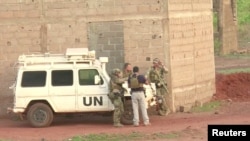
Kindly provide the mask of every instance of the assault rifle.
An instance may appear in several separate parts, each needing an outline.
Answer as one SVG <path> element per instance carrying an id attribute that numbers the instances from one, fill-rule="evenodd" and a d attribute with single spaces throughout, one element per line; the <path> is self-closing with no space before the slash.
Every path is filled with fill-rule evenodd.
<path id="1" fill-rule="evenodd" d="M 169 93 L 168 89 L 164 81 L 160 76 L 158 73 L 156 73 L 158 78 L 159 78 L 160 83 L 159 81 L 158 84 L 159 82 L 161 86 L 165 89 L 167 93 Z M 156 83 L 156 85 L 157 85 L 157 84 Z"/>
<path id="2" fill-rule="evenodd" d="M 157 82 L 161 84 L 160 85 L 165 89 L 167 93 L 169 93 L 168 89 L 164 81 L 160 76 L 158 72 L 156 72 L 157 77 L 159 78 L 159 82 Z M 146 76 L 149 75 L 150 71 L 151 70 L 148 71 Z M 157 84 L 158 83 L 154 84 L 157 85 Z M 149 78 L 149 80 L 150 80 L 150 79 Z"/>

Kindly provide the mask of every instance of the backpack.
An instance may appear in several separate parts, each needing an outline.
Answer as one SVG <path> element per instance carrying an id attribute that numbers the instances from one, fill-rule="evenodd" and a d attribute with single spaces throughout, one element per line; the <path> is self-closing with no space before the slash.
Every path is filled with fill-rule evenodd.
<path id="1" fill-rule="evenodd" d="M 141 86 L 136 75 L 132 75 L 130 79 L 130 88 L 137 88 L 141 87 Z"/>

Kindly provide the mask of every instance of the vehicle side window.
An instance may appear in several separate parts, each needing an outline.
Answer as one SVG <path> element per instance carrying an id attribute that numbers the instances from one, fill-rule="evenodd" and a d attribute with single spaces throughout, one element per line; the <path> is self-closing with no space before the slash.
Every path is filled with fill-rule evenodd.
<path id="1" fill-rule="evenodd" d="M 44 87 L 46 83 L 46 71 L 27 71 L 23 72 L 21 83 L 21 86 L 24 87 Z"/>
<path id="2" fill-rule="evenodd" d="M 82 85 L 95 85 L 94 80 L 95 82 L 95 75 L 99 75 L 98 71 L 95 69 L 81 69 L 83 70 L 79 70 L 79 84 Z M 101 81 L 100 84 L 103 84 L 103 80 L 101 77 Z"/>
<path id="3" fill-rule="evenodd" d="M 73 71 L 71 70 L 53 70 L 52 73 L 52 86 L 72 86 L 73 84 Z"/>

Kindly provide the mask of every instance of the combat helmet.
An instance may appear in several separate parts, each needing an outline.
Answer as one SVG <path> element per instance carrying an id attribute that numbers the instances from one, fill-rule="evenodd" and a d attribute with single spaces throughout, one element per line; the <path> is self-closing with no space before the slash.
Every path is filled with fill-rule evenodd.
<path id="1" fill-rule="evenodd" d="M 112 70 L 112 74 L 116 74 L 121 73 L 121 70 L 117 68 L 116 68 Z"/>
<path id="2" fill-rule="evenodd" d="M 160 61 L 160 59 L 158 58 L 154 58 L 153 61 L 153 63 L 158 64 Z"/>

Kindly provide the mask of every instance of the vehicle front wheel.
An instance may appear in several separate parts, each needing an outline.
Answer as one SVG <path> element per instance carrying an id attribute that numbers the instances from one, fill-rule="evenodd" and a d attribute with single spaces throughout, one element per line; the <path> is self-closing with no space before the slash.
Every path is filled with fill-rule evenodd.
<path id="1" fill-rule="evenodd" d="M 50 126 L 50 124 L 51 124 L 53 120 L 53 116 L 54 116 L 52 111 L 50 107 L 47 105 L 43 103 L 37 103 L 33 105 L 29 108 L 27 115 L 28 120 L 33 127 L 43 127 Z"/>

